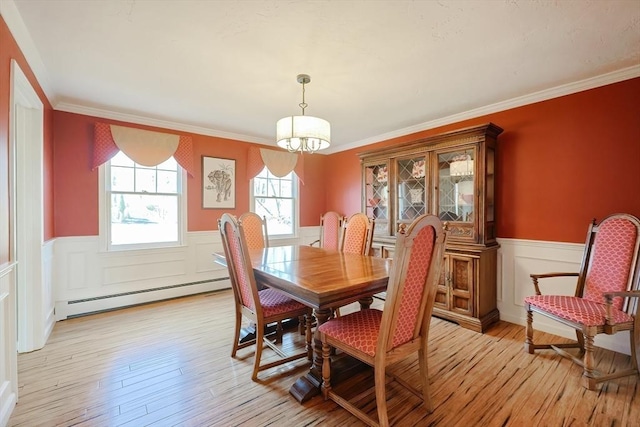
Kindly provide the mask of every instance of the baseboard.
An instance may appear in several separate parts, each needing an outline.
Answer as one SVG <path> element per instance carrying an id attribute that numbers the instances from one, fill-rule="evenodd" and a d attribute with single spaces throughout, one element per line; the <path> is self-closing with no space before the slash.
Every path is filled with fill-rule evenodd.
<path id="1" fill-rule="evenodd" d="M 187 283 L 178 284 L 117 294 L 101 296 L 83 299 L 64 301 L 57 301 L 55 312 L 56 320 L 63 320 L 75 317 L 153 302 L 230 288 L 230 283 L 228 277 L 225 277 L 216 279 Z"/>

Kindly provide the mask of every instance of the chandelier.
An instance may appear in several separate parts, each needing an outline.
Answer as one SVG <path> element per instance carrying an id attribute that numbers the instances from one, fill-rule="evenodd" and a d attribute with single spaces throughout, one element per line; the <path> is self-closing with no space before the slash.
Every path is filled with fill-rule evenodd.
<path id="1" fill-rule="evenodd" d="M 310 76 L 305 74 L 298 74 L 297 81 L 302 84 L 302 101 L 299 105 L 302 110 L 302 115 L 298 116 L 290 116 L 278 120 L 276 128 L 277 145 L 291 152 L 307 152 L 312 153 L 330 147 L 330 125 L 328 121 L 320 118 L 305 115 L 305 109 L 308 105 L 305 101 L 305 85 L 311 81 Z"/>

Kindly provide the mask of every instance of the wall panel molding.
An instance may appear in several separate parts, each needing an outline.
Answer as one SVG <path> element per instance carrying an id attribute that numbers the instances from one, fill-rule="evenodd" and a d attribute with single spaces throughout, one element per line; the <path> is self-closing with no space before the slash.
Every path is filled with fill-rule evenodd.
<path id="1" fill-rule="evenodd" d="M 99 252 L 98 236 L 61 238 L 56 239 L 55 252 L 54 286 L 56 313 L 56 320 L 88 313 L 203 292 L 229 288 L 228 274 L 225 268 L 214 263 L 212 253 L 223 251 L 218 231 L 187 233 L 186 247 L 167 249 L 164 255 L 160 249 L 140 251 L 140 255 Z M 498 305 L 501 320 L 522 325 L 526 325 L 526 316 L 523 304 L 524 297 L 533 294 L 533 286 L 529 274 L 535 272 L 564 271 L 579 271 L 583 250 L 582 244 L 511 239 L 499 239 L 501 246 L 498 255 Z M 626 354 L 630 353 L 628 334 L 621 333 L 614 336 L 602 336 L 597 338 L 596 345 Z M 319 227 L 303 227 L 295 239 L 271 239 L 271 245 L 299 244 L 308 245 L 319 237 Z M 536 315 L 534 326 L 539 330 L 574 339 L 574 331 Z M 179 271 L 165 270 L 165 274 L 158 274 L 158 259 L 170 259 L 182 266 Z M 552 285 L 557 291 L 567 294 L 573 294 L 574 281 L 560 279 Z M 118 281 L 105 280 L 104 270 L 120 269 Z M 86 277 L 86 286 L 81 288 L 76 284 L 68 286 L 70 277 Z M 85 263 L 64 262 L 70 255 L 75 257 L 84 252 Z M 82 271 L 69 271 L 71 266 Z"/>
<path id="2" fill-rule="evenodd" d="M 99 236 L 73 237 L 63 237 L 55 239 L 55 269 L 53 273 L 55 293 L 55 320 L 62 320 L 75 316 L 171 298 L 228 288 L 230 287 L 226 269 L 214 263 L 212 253 L 223 250 L 218 232 L 195 232 L 186 234 L 186 245 L 171 248 L 105 252 L 101 249 Z"/>
<path id="3" fill-rule="evenodd" d="M 523 301 L 525 297 L 535 293 L 532 281 L 529 275 L 533 273 L 562 272 L 579 272 L 584 248 L 584 244 L 536 241 L 513 239 L 498 239 L 501 246 L 499 250 L 499 257 L 502 261 L 499 265 L 499 289 L 498 308 L 500 312 L 500 319 L 515 324 L 526 325 L 526 314 Z M 594 345 L 629 355 L 630 351 L 629 332 L 622 332 L 611 336 L 602 334 L 596 338 Z M 575 340 L 575 333 L 573 329 L 547 319 L 542 316 L 534 314 L 534 329 L 569 338 Z M 569 295 L 573 295 L 575 288 L 575 278 L 558 278 L 540 282 L 542 292 Z M 522 341 L 524 345 L 525 336 L 523 332 Z"/>

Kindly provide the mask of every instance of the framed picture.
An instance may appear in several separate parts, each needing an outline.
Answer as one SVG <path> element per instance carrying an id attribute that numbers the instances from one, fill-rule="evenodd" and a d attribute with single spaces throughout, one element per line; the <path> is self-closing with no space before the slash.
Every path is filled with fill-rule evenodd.
<path id="1" fill-rule="evenodd" d="M 235 167 L 235 160 L 231 159 L 218 158 L 202 156 L 202 165 L 203 193 L 202 197 L 204 209 L 235 209 L 235 180 L 236 176 Z"/>

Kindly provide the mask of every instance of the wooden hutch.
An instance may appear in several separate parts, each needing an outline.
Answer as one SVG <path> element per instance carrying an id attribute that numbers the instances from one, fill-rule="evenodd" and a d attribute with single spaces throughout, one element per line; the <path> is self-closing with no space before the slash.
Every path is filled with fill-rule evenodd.
<path id="1" fill-rule="evenodd" d="M 456 322 L 466 328 L 482 332 L 499 319 L 497 307 L 497 249 L 495 222 L 495 158 L 497 137 L 503 130 L 499 127 L 491 123 L 432 136 L 407 143 L 359 153 L 362 166 L 363 212 L 375 219 L 374 254 L 383 257 L 392 257 L 395 244 L 395 236 L 399 228 L 411 223 L 414 218 L 424 213 L 436 214 L 448 224 L 449 231 L 445 255 L 445 264 L 439 285 L 433 312 L 436 316 Z"/>

